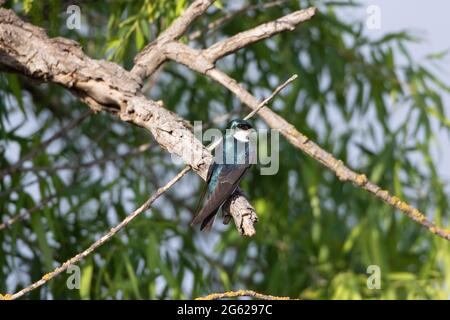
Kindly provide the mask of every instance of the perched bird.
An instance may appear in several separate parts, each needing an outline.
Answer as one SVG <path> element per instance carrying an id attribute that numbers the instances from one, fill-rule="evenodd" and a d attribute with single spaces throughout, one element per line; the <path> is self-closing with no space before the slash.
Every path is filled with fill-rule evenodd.
<path id="1" fill-rule="evenodd" d="M 240 181 L 251 165 L 253 158 L 253 152 L 250 152 L 250 135 L 254 130 L 248 121 L 239 119 L 235 119 L 228 124 L 226 132 L 220 146 L 217 149 L 215 159 L 208 172 L 206 191 L 208 198 L 204 206 L 194 218 L 191 223 L 193 225 L 201 223 L 200 230 L 211 230 L 215 217 L 219 209 L 234 192 L 238 186 Z M 222 150 L 222 158 L 218 156 Z M 200 200 L 200 204 L 204 196 L 203 194 Z"/>

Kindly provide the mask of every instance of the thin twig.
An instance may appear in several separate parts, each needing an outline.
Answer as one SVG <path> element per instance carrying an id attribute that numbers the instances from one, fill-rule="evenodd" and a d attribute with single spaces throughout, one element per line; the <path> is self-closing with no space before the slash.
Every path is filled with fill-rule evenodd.
<path id="1" fill-rule="evenodd" d="M 44 199 L 39 203 L 31 208 L 30 208 L 25 211 L 10 218 L 6 221 L 5 222 L 0 224 L 0 231 L 9 227 L 16 222 L 23 219 L 29 215 L 35 212 L 43 207 L 52 201 L 59 195 L 55 194 L 54 194 Z"/>
<path id="2" fill-rule="evenodd" d="M 243 119 L 247 120 L 254 116 L 257 113 L 271 101 L 277 94 L 298 77 L 298 76 L 299 75 L 295 74 L 292 76 L 282 84 L 275 89 L 272 94 L 263 101 L 253 110 Z"/>
<path id="3" fill-rule="evenodd" d="M 42 171 L 53 172 L 61 170 L 75 170 L 81 168 L 85 168 L 105 163 L 109 161 L 114 161 L 120 159 L 125 158 L 139 154 L 144 152 L 148 150 L 152 145 L 147 143 L 148 144 L 143 144 L 130 152 L 112 157 L 99 159 L 89 162 L 73 165 L 67 164 L 55 167 L 47 167 L 38 168 L 34 167 L 30 168 L 21 168 L 20 170 L 21 172 L 32 171 Z M 27 216 L 35 212 L 52 201 L 58 195 L 51 195 L 43 200 L 38 204 L 27 210 L 15 216 L 10 218 L 6 221 L 0 224 L 0 231 L 9 227 L 16 222 L 23 219 Z M 30 183 L 14 188 L 17 190 L 22 190 L 25 186 L 33 184 L 39 181 L 38 178 Z M 11 189 L 0 194 L 0 198 L 1 197 L 15 190 Z"/>
<path id="4" fill-rule="evenodd" d="M 150 149 L 150 144 L 142 144 L 142 145 L 128 153 L 121 154 L 95 160 L 89 162 L 74 164 L 64 164 L 59 166 L 53 167 L 38 167 L 20 168 L 20 172 L 27 172 L 31 171 L 35 172 L 39 171 L 43 171 L 47 172 L 63 170 L 75 170 L 79 168 L 85 168 L 105 163 L 109 161 L 113 161 L 137 155 L 141 153 Z M 7 189 L 0 193 L 0 198 L 6 196 L 12 192 L 22 190 L 27 187 L 36 183 L 45 178 L 38 176 L 38 178 L 24 184 L 16 186 L 17 187 Z M 91 143 L 88 147 L 79 152 L 81 154 L 86 154 L 91 147 L 95 144 Z M 109 129 L 102 131 L 98 138 L 99 139 L 103 138 Z"/>
<path id="5" fill-rule="evenodd" d="M 232 291 L 221 293 L 216 293 L 210 294 L 206 296 L 196 298 L 195 300 L 213 300 L 230 298 L 243 297 L 251 297 L 262 300 L 295 300 L 288 297 L 275 296 L 263 294 L 256 292 L 252 290 L 239 290 L 237 291 Z"/>
<path id="6" fill-rule="evenodd" d="M 39 74 L 38 78 L 55 82 L 81 93 L 78 97 L 96 111 L 102 110 L 117 113 L 116 108 L 108 108 L 112 100 L 115 105 L 122 106 L 123 100 L 128 102 L 118 114 L 123 121 L 128 121 L 151 130 L 158 143 L 174 154 L 183 156 L 183 141 L 191 138 L 191 134 L 179 120 L 156 103 L 136 94 L 146 77 L 150 75 L 166 61 L 171 60 L 178 62 L 213 79 L 234 93 L 245 104 L 254 110 L 260 102 L 236 81 L 215 67 L 215 61 L 235 51 L 281 32 L 292 30 L 299 24 L 310 19 L 316 12 L 315 7 L 294 12 L 274 21 L 266 23 L 216 43 L 204 50 L 195 50 L 176 40 L 187 30 L 194 19 L 203 14 L 213 0 L 196 0 L 156 41 L 148 45 L 135 59 L 135 65 L 130 72 L 126 72 L 115 64 L 105 64 L 92 59 L 86 59 L 82 52 L 69 56 L 71 63 L 67 63 L 67 50 L 63 50 L 44 34 L 33 26 L 22 21 L 10 10 L 0 9 L 0 15 L 7 24 L 7 28 L 0 26 L 0 51 L 8 52 L 9 59 L 0 59 L 2 67 L 12 71 L 30 76 Z M 323 149 L 299 131 L 290 123 L 270 109 L 262 109 L 259 114 L 270 127 L 279 131 L 290 143 L 328 168 L 343 182 L 351 182 L 397 209 L 430 231 L 450 241 L 450 231 L 437 226 L 426 218 L 422 212 L 368 180 L 366 176 L 352 170 L 330 153 Z M 47 61 L 46 56 L 51 56 L 59 63 L 44 72 L 37 67 L 41 64 L 35 63 L 36 59 Z M 187 161 L 199 175 L 205 178 L 205 162 L 193 162 Z M 104 71 L 101 81 L 82 82 L 74 87 L 81 79 L 85 79 L 87 73 L 93 79 L 97 79 L 99 70 Z M 12 36 L 17 37 L 16 47 L 12 48 L 9 41 L 1 41 Z M 30 42 L 39 44 L 42 50 L 36 51 L 25 44 Z M 175 136 L 170 134 L 159 135 L 159 131 L 172 132 L 183 132 Z M 79 65 L 83 65 L 83 74 L 79 74 Z M 61 68 L 65 68 L 64 76 L 59 76 Z M 163 115 L 153 116 L 152 111 Z M 203 157 L 189 158 L 203 160 Z M 108 92 L 108 97 L 104 97 L 104 92 Z M 121 77 L 115 75 L 120 71 Z M 69 45 L 75 51 L 74 45 Z M 107 101 L 106 105 L 100 102 Z"/>
<path id="7" fill-rule="evenodd" d="M 92 244 L 88 248 L 71 258 L 49 273 L 45 274 L 42 278 L 29 286 L 13 294 L 0 295 L 0 298 L 11 300 L 17 299 L 31 291 L 43 285 L 66 270 L 70 266 L 80 261 L 106 242 L 126 226 L 139 215 L 150 207 L 152 203 L 171 187 L 189 171 L 190 167 L 187 166 L 181 171 L 164 186 L 160 188 L 140 207 L 128 216 L 117 225 L 109 230 L 110 231 Z"/>
<path id="8" fill-rule="evenodd" d="M 295 29 L 296 25 L 308 21 L 314 16 L 317 11 L 315 7 L 310 7 L 310 8 L 293 12 L 274 21 L 268 22 L 251 29 L 239 33 L 235 35 L 215 43 L 206 49 L 204 49 L 202 54 L 210 61 L 216 61 L 227 55 L 232 53 L 251 44 L 268 38 L 278 33 Z"/>
<path id="9" fill-rule="evenodd" d="M 259 104 L 257 108 L 251 111 L 243 120 L 247 120 L 254 116 L 258 112 L 270 102 L 277 94 L 298 77 L 295 73 L 293 76 L 292 76 L 283 83 L 276 88 L 270 95 Z M 101 159 L 90 162 L 82 164 L 76 165 L 63 165 L 51 168 L 30 168 L 30 171 L 42 170 L 49 171 L 53 171 L 69 169 L 76 169 L 81 167 L 85 167 L 95 165 L 105 162 L 112 159 Z M 8 227 L 17 221 L 24 218 L 24 217 L 40 208 L 54 198 L 54 196 L 48 198 L 37 206 L 30 209 L 25 212 L 14 217 L 10 219 L 4 223 L 0 224 L 0 231 Z M 145 151 L 150 148 L 150 144 L 145 144 L 134 150 L 134 153 L 140 153 Z M 207 148 L 211 151 L 222 141 L 222 137 L 209 145 Z M 131 153 L 126 154 L 117 156 L 116 158 L 121 158 L 130 155 Z M 187 169 L 186 174 L 190 169 L 190 167 L 185 167 L 183 171 Z M 183 174 L 180 178 L 185 175 Z"/>
<path id="10" fill-rule="evenodd" d="M 19 161 L 3 170 L 0 173 L 0 179 L 9 174 L 19 171 L 24 162 L 32 158 L 47 147 L 54 141 L 58 139 L 62 136 L 68 131 L 79 125 L 80 121 L 81 122 L 91 114 L 92 114 L 92 110 L 89 109 L 84 112 L 78 118 L 74 119 L 64 126 L 54 134 L 48 139 L 44 141 L 38 146 L 22 157 Z"/>
<path id="11" fill-rule="evenodd" d="M 174 42 L 167 44 L 169 49 L 166 53 L 168 59 L 175 61 L 214 80 L 232 92 L 244 104 L 255 111 L 259 106 L 259 102 L 256 98 L 234 79 L 215 67 L 216 60 L 246 46 L 281 32 L 294 29 L 296 25 L 308 20 L 316 13 L 316 8 L 312 7 L 305 10 L 296 11 L 275 21 L 260 25 L 252 29 L 240 33 L 216 43 L 204 50 L 193 49 L 180 42 Z M 262 109 L 259 113 L 263 120 L 273 129 L 277 130 L 293 145 L 335 173 L 338 178 L 344 182 L 348 181 L 369 192 L 401 212 L 431 232 L 445 239 L 450 241 L 450 231 L 436 225 L 426 218 L 425 214 L 386 190 L 368 180 L 365 174 L 361 174 L 352 170 L 341 161 L 315 143 L 297 129 L 285 119 L 269 109 Z"/>
<path id="12" fill-rule="evenodd" d="M 146 46 L 145 46 L 143 50 L 137 54 L 134 60 L 135 64 L 130 72 L 141 79 L 141 81 L 153 74 L 161 65 L 166 59 L 161 49 L 164 47 L 165 43 L 176 40 L 186 32 L 194 20 L 203 14 L 214 1 L 215 0 L 194 0 L 191 4 L 184 12 L 184 13 L 174 20 L 169 27 L 160 34 L 155 41 L 153 41 Z M 152 65 L 151 69 L 148 67 Z"/>
<path id="13" fill-rule="evenodd" d="M 271 95 L 260 103 L 260 106 L 259 111 L 264 106 L 268 104 L 275 96 L 278 93 L 290 83 L 297 78 L 297 75 L 294 75 L 282 84 L 275 89 Z M 248 235 L 249 236 L 254 235 L 255 231 L 253 225 L 253 223 L 242 223 L 241 225 L 246 227 L 244 228 L 249 228 L 248 230 L 244 230 L 244 235 Z M 191 168 L 187 166 L 178 174 L 180 180 L 187 172 L 189 172 Z M 218 139 L 218 141 L 216 141 L 209 145 L 207 149 L 212 150 L 216 147 L 214 146 L 216 143 L 220 143 L 221 139 Z M 253 221 L 251 215 L 247 215 L 242 218 L 244 219 L 248 219 Z M 245 117 L 247 119 L 254 115 L 257 112 L 251 112 L 250 114 Z"/>
<path id="14" fill-rule="evenodd" d="M 292 76 L 283 83 L 276 88 L 271 94 L 271 95 L 258 104 L 259 105 L 242 119 L 247 120 L 248 120 L 252 117 L 257 113 L 271 101 L 277 94 L 298 77 L 298 76 L 299 75 L 295 74 Z M 211 151 L 213 150 L 219 145 L 223 138 L 221 137 L 209 145 L 208 145 L 207 149 Z"/>
<path id="15" fill-rule="evenodd" d="M 299 75 L 295 74 L 292 77 L 287 80 L 281 85 L 276 88 L 272 93 L 272 94 L 259 104 L 257 108 L 253 110 L 245 117 L 244 116 L 244 120 L 247 120 L 254 116 L 257 112 L 259 112 L 261 108 L 265 107 L 273 98 L 279 92 L 283 89 L 290 83 L 295 80 L 298 76 Z M 225 121 L 231 117 L 234 112 L 230 112 L 219 116 L 212 120 L 213 123 L 219 123 Z"/>
<path id="16" fill-rule="evenodd" d="M 1 192 L 0 194 L 0 198 L 5 196 L 13 192 L 17 191 L 21 191 L 25 188 L 31 185 L 38 183 L 43 178 L 39 176 L 37 179 L 32 180 L 28 182 L 17 186 L 13 188 L 6 189 L 6 190 Z"/>
<path id="17" fill-rule="evenodd" d="M 270 109 L 262 109 L 259 113 L 265 122 L 272 128 L 277 130 L 293 145 L 332 171 L 343 182 L 351 182 L 357 186 L 371 193 L 394 208 L 399 210 L 414 221 L 418 223 L 432 233 L 437 235 L 447 240 L 450 240 L 450 231 L 436 225 L 426 218 L 425 214 L 398 197 L 391 194 L 374 183 L 370 182 L 365 174 L 361 174 L 351 169 L 340 160 L 335 158 L 333 155 L 322 148 L 299 131 L 293 125 Z M 220 70 L 215 68 L 208 71 L 207 75 L 230 90 L 246 105 L 252 109 L 258 108 L 259 104 L 257 99 L 241 85 Z"/>
<path id="18" fill-rule="evenodd" d="M 275 6 L 279 6 L 289 1 L 290 0 L 278 0 L 273 2 L 254 4 L 248 4 L 234 11 L 227 13 L 222 17 L 212 22 L 207 25 L 206 30 L 198 30 L 191 33 L 188 37 L 189 41 L 193 41 L 201 36 L 206 34 L 206 35 L 210 34 L 233 19 L 237 16 L 245 13 L 249 11 L 263 9 L 267 9 L 271 8 Z"/>
<path id="19" fill-rule="evenodd" d="M 75 165 L 71 165 L 67 164 L 56 167 L 42 168 L 30 168 L 30 171 L 41 171 L 54 172 L 60 170 L 74 170 L 102 164 L 111 161 L 136 155 L 144 152 L 148 150 L 153 145 L 148 143 L 141 145 L 137 148 L 128 153 L 123 154 L 112 157 L 99 159 L 89 162 L 79 164 Z M 51 201 L 59 195 L 55 194 L 44 199 L 40 203 L 33 207 L 15 216 L 0 224 L 0 231 L 9 227 L 16 222 L 23 219 L 27 216 L 35 212 Z M 25 172 L 24 168 L 19 169 L 24 172 Z M 35 183 L 39 181 L 39 179 L 32 182 Z M 24 187 L 20 186 L 22 188 Z"/>
<path id="20" fill-rule="evenodd" d="M 64 38 L 49 38 L 44 31 L 22 20 L 11 10 L 0 8 L 0 57 L 0 67 L 30 77 L 43 81 L 57 83 L 69 90 L 81 101 L 85 103 L 95 112 L 102 111 L 112 113 L 121 120 L 148 130 L 160 146 L 171 154 L 178 156 L 198 174 L 202 179 L 206 179 L 207 171 L 212 159 L 211 155 L 195 136 L 190 127 L 183 118 L 164 107 L 162 102 L 147 99 L 141 92 L 143 80 L 168 59 L 161 50 L 168 42 L 175 41 L 186 31 L 193 20 L 204 13 L 213 0 L 195 0 L 151 45 L 147 46 L 140 56 L 143 60 L 136 56 L 136 63 L 131 72 L 114 63 L 92 59 L 84 54 L 77 43 Z M 230 211 L 234 218 L 247 215 L 256 216 L 254 209 L 244 195 L 240 195 L 230 206 Z M 240 224 L 236 226 L 240 234 L 248 235 Z M 55 68 L 41 68 L 42 62 Z M 5 40 L 11 38 L 17 39 L 14 44 Z M 146 68 L 151 64 L 152 68 Z"/>
<path id="21" fill-rule="evenodd" d="M 224 217 L 232 215 L 235 223 L 238 229 L 244 229 L 244 235 L 253 236 L 256 232 L 254 224 L 257 220 L 256 214 L 252 214 L 240 215 L 236 216 L 229 213 L 229 204 L 234 202 L 239 203 L 238 197 L 244 193 L 238 188 L 233 194 L 225 203 L 222 208 L 222 210 L 224 213 Z M 283 89 L 290 83 L 296 79 L 298 75 L 294 75 L 280 85 L 273 91 L 271 95 L 259 103 L 258 107 L 247 115 L 244 119 L 247 120 L 249 119 L 258 112 L 265 106 Z M 211 151 L 215 149 L 219 145 L 223 139 L 223 137 L 221 137 L 210 144 L 207 149 Z M 224 223 L 226 224 L 228 220 L 224 218 Z"/>
<path id="22" fill-rule="evenodd" d="M 75 164 L 64 164 L 52 167 L 39 167 L 21 168 L 20 171 L 23 172 L 34 171 L 32 172 L 39 171 L 43 171 L 53 173 L 57 171 L 64 170 L 76 170 L 82 168 L 88 168 L 94 166 L 100 165 L 111 161 L 115 161 L 121 159 L 126 159 L 126 158 L 138 155 L 150 149 L 151 144 L 147 143 L 148 144 L 143 144 L 135 149 L 131 150 L 132 151 L 126 153 L 98 159 L 87 162 Z"/>

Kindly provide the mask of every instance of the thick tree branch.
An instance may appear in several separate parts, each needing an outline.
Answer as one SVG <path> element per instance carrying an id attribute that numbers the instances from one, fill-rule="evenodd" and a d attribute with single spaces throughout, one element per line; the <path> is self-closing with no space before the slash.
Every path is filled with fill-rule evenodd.
<path id="1" fill-rule="evenodd" d="M 63 38 L 48 38 L 43 30 L 21 20 L 10 10 L 0 8 L 0 69 L 19 73 L 41 81 L 49 81 L 60 84 L 68 89 L 95 111 L 105 111 L 115 114 L 123 120 L 145 128 L 150 131 L 159 145 L 170 153 L 179 157 L 205 180 L 212 158 L 211 154 L 194 135 L 188 123 L 176 114 L 171 112 L 163 107 L 162 102 L 157 102 L 146 99 L 140 90 L 140 79 L 116 64 L 101 60 L 95 60 L 86 56 L 77 43 Z M 244 197 L 240 201 L 245 204 L 246 212 L 239 212 L 243 207 L 235 205 L 231 205 L 231 214 L 238 217 L 255 214 L 253 208 Z M 247 234 L 246 230 L 238 229 L 241 234 Z"/>
<path id="2" fill-rule="evenodd" d="M 123 120 L 145 128 L 151 132 L 159 144 L 170 152 L 182 158 L 189 166 L 185 168 L 165 186 L 161 188 L 142 206 L 84 251 L 66 262 L 28 287 L 12 295 L 3 296 L 3 298 L 17 298 L 42 285 L 88 255 L 126 226 L 129 222 L 146 209 L 162 194 L 188 172 L 191 168 L 204 179 L 212 159 L 210 152 L 196 139 L 186 122 L 180 117 L 164 108 L 162 104 L 146 99 L 140 90 L 143 81 L 156 70 L 169 58 L 213 79 L 234 93 L 241 101 L 253 110 L 258 109 L 260 104 L 256 98 L 237 82 L 215 67 L 216 61 L 222 57 L 246 46 L 284 31 L 291 30 L 298 24 L 311 18 L 316 13 L 314 8 L 298 11 L 273 21 L 243 32 L 219 42 L 204 50 L 195 50 L 179 42 L 178 38 L 187 30 L 194 19 L 204 13 L 213 1 L 209 0 L 196 0 L 172 25 L 142 51 L 135 59 L 136 64 L 132 71 L 128 72 L 114 63 L 91 59 L 84 54 L 77 43 L 63 38 L 48 38 L 42 30 L 19 19 L 12 11 L 0 8 L 0 69 L 19 73 L 35 79 L 57 83 L 67 88 L 87 104 L 93 111 L 107 111 L 117 115 Z M 365 175 L 353 171 L 298 131 L 293 125 L 268 108 L 262 108 L 259 113 L 266 123 L 273 129 L 279 130 L 289 142 L 334 172 L 341 181 L 349 181 L 403 212 L 409 217 L 440 237 L 450 240 L 450 232 L 436 226 L 431 222 L 418 210 L 369 181 Z M 254 216 L 254 210 L 238 190 L 224 207 L 225 211 L 230 211 L 240 232 L 244 234 L 253 234 L 255 221 L 247 217 Z M 236 293 L 211 295 L 210 298 L 216 298 L 249 295 L 257 297 L 257 293 L 246 291 Z"/>
<path id="3" fill-rule="evenodd" d="M 123 120 L 136 124 L 149 130 L 161 146 L 170 152 L 179 156 L 201 176 L 205 177 L 211 155 L 194 136 L 187 124 L 182 118 L 164 108 L 162 104 L 146 99 L 140 91 L 138 81 L 128 72 L 116 64 L 101 60 L 93 60 L 86 56 L 76 44 L 67 40 L 55 39 L 49 39 L 42 30 L 22 21 L 10 10 L 0 9 L 0 67 L 23 74 L 42 81 L 51 81 L 59 84 L 69 89 L 91 108 L 95 111 L 107 111 L 117 115 Z"/>
<path id="4" fill-rule="evenodd" d="M 214 1 L 215 0 L 197 0 L 193 2 L 181 16 L 174 20 L 174 22 L 153 41 L 144 48 L 135 58 L 135 65 L 131 71 L 131 73 L 139 78 L 141 82 L 148 77 L 153 74 L 166 59 L 162 49 L 166 43 L 176 40 L 185 33 L 194 20 L 199 16 L 203 14 Z"/>
<path id="5" fill-rule="evenodd" d="M 284 21 L 279 25 L 272 23 L 267 23 L 213 45 L 209 48 L 202 50 L 197 50 L 177 41 L 173 41 L 166 44 L 163 50 L 166 57 L 211 78 L 235 94 L 241 102 L 254 110 L 258 107 L 258 100 L 236 81 L 215 67 L 216 60 L 249 44 L 266 38 L 279 32 L 292 29 L 295 25 L 311 18 L 317 12 L 313 7 L 286 16 L 276 21 Z M 360 174 L 345 166 L 343 162 L 335 158 L 328 152 L 324 150 L 299 131 L 291 124 L 283 118 L 268 108 L 263 108 L 259 113 L 266 123 L 273 129 L 277 130 L 292 144 L 334 172 L 341 181 L 348 181 L 369 192 L 393 207 L 399 210 L 407 216 L 424 227 L 429 231 L 445 239 L 450 241 L 450 231 L 439 227 L 427 219 L 425 215 L 417 209 L 368 180 L 364 174 Z"/>
<path id="6" fill-rule="evenodd" d="M 278 19 L 278 23 L 268 23 L 237 35 L 203 50 L 195 50 L 177 41 L 178 37 L 187 30 L 191 22 L 205 11 L 212 1 L 197 0 L 188 8 L 188 18 L 180 17 L 179 25 L 165 35 L 161 35 L 140 54 L 136 58 L 136 64 L 130 74 L 115 64 L 88 59 L 75 44 L 67 40 L 46 38 L 42 31 L 33 26 L 23 23 L 7 10 L 0 9 L 0 49 L 1 67 L 28 75 L 42 80 L 50 80 L 70 88 L 95 110 L 104 110 L 118 114 L 124 120 L 145 127 L 152 132 L 159 144 L 168 149 L 172 153 L 179 155 L 200 175 L 204 178 L 212 157 L 199 142 L 195 140 L 189 154 L 184 154 L 185 148 L 179 145 L 186 141 L 192 141 L 193 135 L 186 127 L 181 118 L 165 109 L 159 104 L 145 99 L 139 89 L 143 80 L 155 70 L 167 59 L 176 61 L 213 79 L 234 93 L 241 101 L 252 109 L 256 109 L 258 105 L 257 99 L 238 83 L 215 67 L 216 60 L 247 45 L 266 38 L 279 32 L 292 29 L 296 24 L 309 19 L 315 12 L 314 8 L 303 10 Z M 334 172 L 340 180 L 351 182 L 398 209 L 430 231 L 450 241 L 450 232 L 436 226 L 431 222 L 418 210 L 367 180 L 366 176 L 353 171 L 298 131 L 294 126 L 268 108 L 262 108 L 260 115 L 272 129 L 279 130 L 288 141 Z M 12 32 L 16 34 L 12 41 L 9 36 Z M 66 59 L 67 54 L 71 56 L 70 64 Z M 11 25 L 19 30 L 10 30 Z M 192 154 L 199 156 L 192 160 Z"/>

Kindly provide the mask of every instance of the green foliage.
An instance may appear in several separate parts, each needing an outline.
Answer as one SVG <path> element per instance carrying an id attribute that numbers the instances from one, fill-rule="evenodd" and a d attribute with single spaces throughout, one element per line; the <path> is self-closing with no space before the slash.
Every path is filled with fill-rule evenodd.
<path id="1" fill-rule="evenodd" d="M 414 299 L 447 299 L 450 293 L 450 244 L 427 232 L 412 221 L 358 188 L 341 182 L 331 173 L 283 140 L 280 147 L 280 171 L 275 176 L 261 176 L 255 167 L 242 185 L 258 212 L 257 236 L 249 239 L 239 236 L 233 226 L 222 227 L 219 220 L 213 233 L 205 234 L 189 226 L 201 187 L 200 179 L 191 173 L 159 200 L 151 209 L 80 264 L 82 274 L 80 290 L 67 290 L 67 274 L 63 274 L 45 286 L 32 292 L 30 298 L 106 299 L 192 298 L 215 291 L 245 288 L 270 294 L 313 299 L 409 298 Z M 218 66 L 261 98 L 292 73 L 299 73 L 299 79 L 276 99 L 274 109 L 312 139 L 356 170 L 365 173 L 373 181 L 423 210 L 439 224 L 448 224 L 448 182 L 440 178 L 432 148 L 439 129 L 448 134 L 450 127 L 442 99 L 450 88 L 429 65 L 419 65 L 410 56 L 407 43 L 418 40 L 406 32 L 388 34 L 375 41 L 365 37 L 363 22 L 348 21 L 339 15 L 341 7 L 354 6 L 353 2 L 340 1 L 319 5 L 320 14 L 295 30 L 251 46 L 220 62 Z M 174 165 L 166 151 L 154 146 L 145 153 L 133 152 L 140 146 L 153 140 L 146 131 L 127 124 L 107 114 L 96 114 L 86 119 L 24 164 L 24 168 L 6 176 L 0 182 L 0 216 L 2 220 L 30 210 L 30 214 L 0 233 L 0 293 L 17 291 L 84 249 L 142 203 L 181 168 Z M 188 6 L 188 1 L 124 1 L 80 2 L 83 30 L 67 30 L 65 26 L 65 7 L 57 1 L 15 1 L 14 8 L 32 22 L 46 29 L 50 35 L 68 37 L 80 42 L 88 56 L 112 60 L 130 69 L 135 55 Z M 66 123 L 79 116 L 87 108 L 61 88 L 52 84 L 37 85 L 19 75 L 0 74 L 0 162 L 2 171 L 39 146 Z M 155 86 L 144 93 L 153 99 L 162 99 L 169 108 L 191 121 L 200 120 L 209 121 L 226 112 L 244 114 L 248 111 L 227 90 L 197 74 L 171 63 L 157 76 Z M 286 5 L 253 12 L 237 17 L 214 33 L 204 33 L 193 45 L 199 47 L 299 9 L 299 0 Z M 201 29 L 228 11 L 227 2 L 222 2 L 195 23 L 191 30 Z M 382 290 L 368 290 L 366 269 L 370 264 L 381 267 Z M 434 60 L 442 58 L 443 53 L 429 55 Z M 42 206 L 38 205 L 50 196 L 53 200 Z M 302 9 L 311 3 L 300 0 Z M 68 169 L 51 169 L 66 164 Z M 266 127 L 260 120 L 257 127 Z"/>
<path id="2" fill-rule="evenodd" d="M 105 49 L 108 57 L 115 61 L 122 62 L 127 52 L 131 50 L 131 46 L 134 44 L 134 52 L 141 50 L 150 41 L 162 30 L 169 26 L 174 19 L 183 12 L 187 4 L 185 0 L 178 1 L 152 0 L 144 1 L 113 1 L 111 11 L 109 14 L 108 25 L 109 34 L 107 44 Z"/>

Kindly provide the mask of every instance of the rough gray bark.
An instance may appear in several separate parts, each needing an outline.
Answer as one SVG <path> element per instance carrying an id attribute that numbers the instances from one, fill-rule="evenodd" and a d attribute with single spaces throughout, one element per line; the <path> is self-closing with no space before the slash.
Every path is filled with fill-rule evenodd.
<path id="1" fill-rule="evenodd" d="M 151 131 L 158 143 L 170 152 L 179 156 L 204 179 L 211 160 L 211 154 L 196 140 L 183 119 L 163 108 L 162 104 L 147 99 L 142 95 L 140 88 L 147 77 L 151 76 L 166 60 L 173 60 L 209 77 L 228 89 L 236 95 L 242 103 L 255 110 L 258 106 L 258 100 L 236 81 L 215 67 L 216 60 L 246 46 L 284 31 L 292 30 L 295 26 L 312 18 L 316 12 L 316 8 L 310 8 L 289 14 L 274 21 L 256 27 L 219 42 L 203 50 L 193 49 L 177 40 L 188 29 L 190 24 L 212 4 L 214 0 L 196 0 L 189 7 L 174 23 L 136 57 L 133 69 L 129 72 L 117 65 L 104 61 L 93 60 L 85 56 L 77 44 L 69 40 L 59 38 L 49 39 L 42 30 L 20 20 L 10 11 L 0 8 L 0 68 L 24 74 L 37 79 L 59 83 L 75 93 L 95 111 L 108 111 L 117 114 L 121 119 L 146 128 Z M 268 108 L 262 108 L 259 114 L 272 129 L 278 130 L 292 144 L 331 170 L 341 181 L 349 181 L 399 210 L 431 232 L 450 241 L 450 232 L 437 226 L 430 221 L 417 209 L 368 180 L 366 176 L 350 169 L 342 162 L 313 142 L 287 121 Z M 253 235 L 255 231 L 253 224 L 257 220 L 255 211 L 243 196 L 239 193 L 235 199 L 224 206 L 229 209 L 240 232 L 246 235 Z"/>
<path id="2" fill-rule="evenodd" d="M 73 41 L 61 38 L 48 38 L 43 30 L 23 21 L 12 11 L 0 7 L 0 68 L 6 71 L 16 72 L 37 80 L 54 82 L 67 88 L 96 112 L 105 111 L 115 114 L 123 120 L 145 128 L 150 131 L 160 146 L 172 154 L 179 156 L 187 164 L 202 178 L 206 179 L 207 171 L 212 159 L 211 154 L 194 135 L 188 123 L 176 114 L 164 108 L 162 102 L 157 102 L 147 99 L 140 90 L 141 84 L 141 79 L 114 63 L 102 60 L 94 60 L 85 55 L 79 45 Z M 253 208 L 244 196 L 240 194 L 239 199 L 230 208 L 230 214 L 237 219 L 237 226 L 247 225 L 242 223 L 241 218 L 249 215 L 255 217 Z M 254 227 L 247 230 L 237 227 L 240 234 L 254 235 Z"/>

